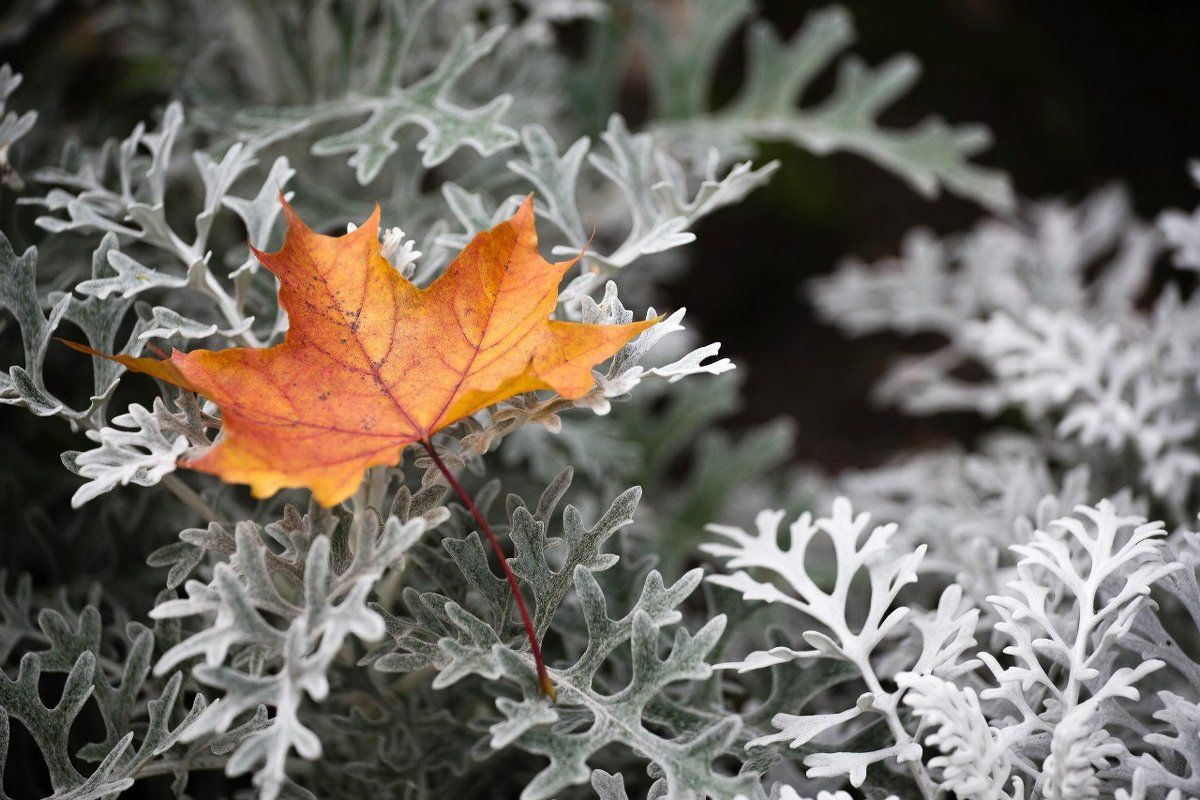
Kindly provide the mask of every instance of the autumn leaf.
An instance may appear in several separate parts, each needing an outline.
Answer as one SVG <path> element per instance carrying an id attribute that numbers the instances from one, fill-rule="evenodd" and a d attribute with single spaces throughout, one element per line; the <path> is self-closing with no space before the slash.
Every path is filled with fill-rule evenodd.
<path id="1" fill-rule="evenodd" d="M 593 387 L 591 369 L 656 320 L 609 326 L 551 320 L 561 279 L 575 260 L 551 264 L 539 256 L 531 197 L 511 219 L 475 236 L 438 279 L 424 290 L 409 282 L 382 257 L 378 238 L 379 208 L 359 229 L 337 238 L 318 234 L 305 225 L 285 201 L 288 234 L 279 252 L 254 254 L 280 279 L 279 299 L 291 324 L 282 344 L 271 347 L 173 352 L 168 361 L 116 355 L 121 364 L 204 395 L 220 407 L 224 434 L 216 446 L 186 466 L 217 475 L 228 482 L 249 484 L 255 497 L 268 497 L 284 487 L 308 487 L 322 505 L 333 505 L 354 494 L 367 467 L 397 463 L 402 449 L 483 408 L 523 392 L 548 388 L 567 398 L 579 398 Z"/>

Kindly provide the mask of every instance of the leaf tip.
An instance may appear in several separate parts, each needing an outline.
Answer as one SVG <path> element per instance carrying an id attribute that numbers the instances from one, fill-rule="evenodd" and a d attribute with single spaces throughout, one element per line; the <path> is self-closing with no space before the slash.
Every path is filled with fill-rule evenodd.
<path id="1" fill-rule="evenodd" d="M 98 357 L 107 358 L 113 357 L 89 346 L 60 337 L 54 336 L 54 340 L 76 351 Z"/>

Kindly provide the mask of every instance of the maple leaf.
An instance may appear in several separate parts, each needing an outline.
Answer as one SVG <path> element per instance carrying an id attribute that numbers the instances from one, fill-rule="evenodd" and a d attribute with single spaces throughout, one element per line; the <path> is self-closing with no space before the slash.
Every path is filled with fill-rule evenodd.
<path id="1" fill-rule="evenodd" d="M 423 290 L 406 279 L 382 257 L 378 238 L 379 208 L 358 230 L 333 238 L 310 230 L 286 202 L 287 236 L 279 252 L 253 252 L 280 279 L 279 299 L 291 322 L 283 343 L 269 348 L 174 351 L 168 360 L 122 355 L 113 357 L 126 366 L 204 395 L 220 407 L 224 434 L 216 446 L 186 466 L 215 474 L 228 482 L 249 484 L 255 497 L 268 497 L 284 487 L 308 487 L 322 505 L 334 505 L 354 494 L 367 467 L 397 463 L 401 450 L 485 407 L 523 392 L 550 388 L 565 398 L 579 398 L 594 386 L 591 369 L 656 320 L 620 325 L 598 325 L 551 320 L 561 278 L 577 259 L 552 264 L 539 256 L 531 196 L 512 218 L 476 235 L 439 278 Z"/>

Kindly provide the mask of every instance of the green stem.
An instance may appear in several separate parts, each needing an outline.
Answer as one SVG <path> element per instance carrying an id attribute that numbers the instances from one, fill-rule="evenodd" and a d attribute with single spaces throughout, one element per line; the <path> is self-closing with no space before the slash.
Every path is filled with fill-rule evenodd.
<path id="1" fill-rule="evenodd" d="M 449 485 L 460 497 L 489 541 L 500 562 L 516 602 L 531 648 L 537 670 L 539 686 L 542 693 L 555 700 L 555 687 L 549 676 L 535 631 L 533 623 L 514 574 L 497 538 L 471 497 L 456 479 L 439 455 L 429 439 L 423 439 L 421 443 Z"/>

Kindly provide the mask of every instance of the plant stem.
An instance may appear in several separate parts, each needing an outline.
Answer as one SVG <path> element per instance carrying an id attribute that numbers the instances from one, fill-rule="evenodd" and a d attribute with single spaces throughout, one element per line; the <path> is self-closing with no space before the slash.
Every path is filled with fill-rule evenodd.
<path id="1" fill-rule="evenodd" d="M 865 684 L 876 699 L 876 709 L 884 718 L 897 745 L 907 745 L 915 741 L 904 727 L 896 710 L 899 694 L 893 695 L 884 690 L 868 659 L 864 658 L 853 662 L 859 669 Z M 921 759 L 917 758 L 907 763 L 909 771 L 923 796 L 929 799 L 936 797 L 939 791 L 929 775 Z M 880 704 L 880 698 L 889 698 Z"/>
<path id="2" fill-rule="evenodd" d="M 169 474 L 161 479 L 161 484 L 179 498 L 183 503 L 201 516 L 207 522 L 221 522 L 220 518 L 202 497 L 177 476 Z"/>
<path id="3" fill-rule="evenodd" d="M 421 443 L 450 486 L 460 497 L 489 541 L 500 562 L 512 592 L 524 626 L 536 666 L 540 691 L 553 701 L 556 697 L 554 685 L 549 676 L 531 618 L 514 574 L 496 536 L 471 497 L 456 479 L 439 455 L 429 439 L 424 439 Z"/>

